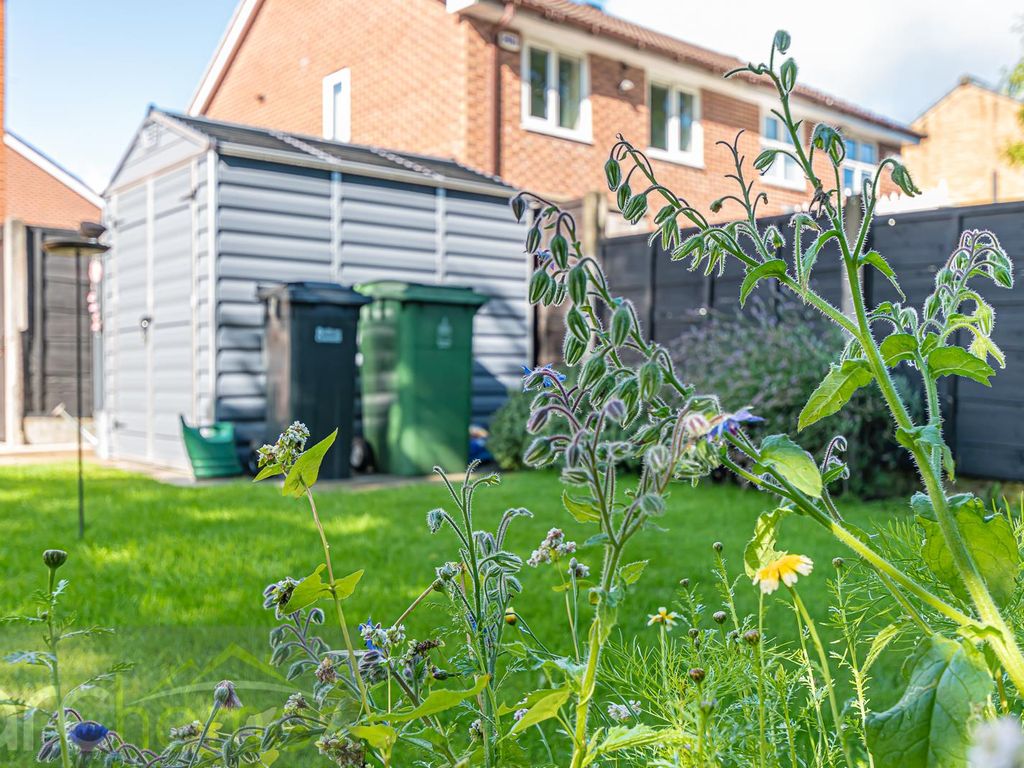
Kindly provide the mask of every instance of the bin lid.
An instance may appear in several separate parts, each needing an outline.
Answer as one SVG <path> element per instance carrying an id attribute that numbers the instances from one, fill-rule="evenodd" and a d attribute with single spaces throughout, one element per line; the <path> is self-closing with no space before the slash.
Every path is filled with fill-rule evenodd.
<path id="1" fill-rule="evenodd" d="M 475 292 L 471 288 L 462 286 L 423 284 L 392 280 L 381 280 L 359 284 L 357 287 L 360 292 L 375 299 L 390 299 L 406 302 L 473 305 L 478 307 L 487 302 L 488 297 Z"/>
<path id="2" fill-rule="evenodd" d="M 355 306 L 370 303 L 372 299 L 358 292 L 351 287 L 335 283 L 312 281 L 302 281 L 262 287 L 258 291 L 258 297 L 263 300 L 271 298 L 286 299 L 294 304 L 298 303 L 309 304 L 329 304 L 349 306 Z"/>

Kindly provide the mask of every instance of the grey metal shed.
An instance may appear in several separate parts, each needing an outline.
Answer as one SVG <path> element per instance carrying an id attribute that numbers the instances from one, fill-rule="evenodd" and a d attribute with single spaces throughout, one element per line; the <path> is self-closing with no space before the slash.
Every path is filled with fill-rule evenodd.
<path id="1" fill-rule="evenodd" d="M 490 298 L 474 322 L 474 419 L 485 421 L 519 379 L 521 365 L 531 359 L 531 318 L 526 297 L 529 264 L 522 248 L 523 231 L 506 204 L 513 191 L 499 180 L 449 161 L 185 116 L 151 108 L 104 194 L 111 249 L 106 256 L 102 297 L 103 324 L 97 418 L 101 455 L 174 467 L 188 467 L 177 424 L 179 415 L 195 421 L 225 420 L 234 422 L 241 447 L 264 437 L 263 305 L 257 298 L 257 286 L 302 280 L 356 283 L 383 278 L 470 286 Z"/>

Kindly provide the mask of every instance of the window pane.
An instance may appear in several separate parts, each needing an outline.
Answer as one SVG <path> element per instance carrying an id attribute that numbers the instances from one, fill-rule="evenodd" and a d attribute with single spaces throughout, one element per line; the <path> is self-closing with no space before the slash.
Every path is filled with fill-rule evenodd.
<path id="1" fill-rule="evenodd" d="M 870 172 L 864 171 L 861 175 L 861 183 L 857 186 L 859 187 L 858 192 L 865 186 L 871 187 L 873 176 Z"/>
<path id="2" fill-rule="evenodd" d="M 580 62 L 575 59 L 559 57 L 558 62 L 559 123 L 562 128 L 577 129 L 579 125 L 581 94 L 581 83 Z"/>
<path id="3" fill-rule="evenodd" d="M 846 192 L 848 191 L 852 193 L 854 184 L 854 173 L 852 169 L 846 166 L 843 170 L 843 191 Z"/>
<path id="4" fill-rule="evenodd" d="M 844 139 L 846 154 L 846 158 L 850 160 L 857 160 L 857 142 L 850 139 Z"/>
<path id="5" fill-rule="evenodd" d="M 874 164 L 876 161 L 876 150 L 873 144 L 862 143 L 859 145 L 860 151 L 858 159 L 863 162 Z"/>
<path id="6" fill-rule="evenodd" d="M 684 152 L 692 150 L 692 130 L 694 115 L 693 95 L 685 93 L 679 93 L 679 150 Z"/>
<path id="7" fill-rule="evenodd" d="M 763 133 L 765 138 L 769 140 L 779 140 L 779 127 L 777 119 L 773 117 L 767 116 L 764 119 L 764 124 Z"/>
<path id="8" fill-rule="evenodd" d="M 787 156 L 784 158 L 785 162 L 785 178 L 789 181 L 798 182 L 803 180 L 803 173 L 799 165 L 793 158 Z"/>
<path id="9" fill-rule="evenodd" d="M 530 49 L 529 58 L 530 116 L 542 118 L 547 118 L 547 77 L 549 53 L 543 50 L 535 49 Z"/>
<path id="10" fill-rule="evenodd" d="M 342 128 L 346 122 L 347 112 L 347 103 L 346 96 L 348 95 L 343 92 L 343 86 L 340 82 L 334 84 L 332 91 L 333 123 L 332 139 L 342 139 Z"/>
<path id="11" fill-rule="evenodd" d="M 669 117 L 668 89 L 652 84 L 650 91 L 650 147 L 668 150 L 668 132 L 667 125 Z"/>

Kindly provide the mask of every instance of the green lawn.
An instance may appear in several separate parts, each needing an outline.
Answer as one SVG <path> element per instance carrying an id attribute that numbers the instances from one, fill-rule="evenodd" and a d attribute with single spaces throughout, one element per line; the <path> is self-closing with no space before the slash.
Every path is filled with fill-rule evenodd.
<path id="1" fill-rule="evenodd" d="M 263 586 L 286 575 L 302 577 L 323 558 L 306 502 L 282 498 L 277 487 L 239 482 L 203 488 L 173 488 L 136 475 L 94 467 L 88 469 L 89 525 L 84 543 L 76 540 L 73 466 L 0 468 L 0 562 L 4 579 L 0 599 L 0 616 L 29 607 L 32 591 L 45 585 L 40 551 L 53 546 L 69 550 L 70 558 L 60 575 L 72 581 L 65 605 L 77 611 L 79 624 L 115 627 L 116 636 L 69 642 L 66 675 L 73 682 L 119 660 L 132 660 L 137 666 L 115 684 L 82 700 L 87 716 L 104 720 L 140 743 L 165 740 L 167 729 L 204 713 L 214 684 L 226 676 L 238 680 L 248 716 L 270 708 L 295 687 L 267 665 L 266 633 L 274 620 L 260 605 Z M 429 535 L 424 513 L 447 502 L 443 486 L 427 482 L 384 490 L 330 490 L 318 495 L 338 572 L 367 569 L 356 595 L 346 604 L 349 620 L 393 620 L 433 578 L 433 567 L 453 557 L 453 542 L 447 534 Z M 712 542 L 721 540 L 733 574 L 740 575 L 742 549 L 768 498 L 734 486 L 677 486 L 662 524 L 669 532 L 648 532 L 637 537 L 627 559 L 651 559 L 651 565 L 619 616 L 622 629 L 642 631 L 648 612 L 673 601 L 680 578 L 703 585 L 710 612 L 717 609 L 709 574 L 713 561 Z M 508 506 L 526 506 L 535 514 L 532 520 L 517 519 L 510 535 L 510 547 L 525 559 L 550 527 L 559 526 L 580 543 L 591 534 L 562 511 L 557 476 L 548 472 L 508 475 L 498 488 L 482 488 L 477 497 L 478 527 L 490 527 Z M 813 557 L 817 566 L 802 593 L 818 615 L 824 615 L 824 581 L 832 571 L 831 558 L 847 554 L 826 532 L 804 519 L 786 520 L 782 545 Z M 564 642 L 562 597 L 549 588 L 558 578 L 551 570 L 525 570 L 525 593 L 516 605 L 540 636 L 556 646 Z M 47 687 L 41 667 L 0 667 L 0 699 L 13 694 L 46 702 Z M 37 738 L 26 726 L 0 720 L 0 763 L 30 765 Z M 851 522 L 867 528 L 884 515 L 900 514 L 901 504 L 846 502 L 843 511 Z M 33 634 L 0 626 L 0 655 L 36 643 Z M 439 607 L 424 606 L 409 623 L 410 635 L 423 637 L 443 613 Z M 769 614 L 769 632 L 792 638 L 791 616 L 776 605 Z M 740 612 L 755 609 L 756 590 L 740 583 Z M 580 559 L 597 567 L 597 553 L 584 551 Z M 111 722 L 111 711 L 120 711 L 120 722 Z"/>

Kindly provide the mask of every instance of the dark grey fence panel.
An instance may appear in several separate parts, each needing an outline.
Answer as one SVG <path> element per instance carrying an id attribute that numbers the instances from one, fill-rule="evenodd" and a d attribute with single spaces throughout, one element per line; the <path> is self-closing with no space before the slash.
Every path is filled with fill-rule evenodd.
<path id="1" fill-rule="evenodd" d="M 1009 291 L 988 285 L 983 290 L 996 309 L 995 341 L 1006 354 L 1006 369 L 998 371 L 990 389 L 969 380 L 950 377 L 940 382 L 940 394 L 951 444 L 962 474 L 1009 479 L 1024 479 L 1024 285 Z M 687 262 L 673 262 L 657 241 L 649 246 L 647 234 L 604 240 L 600 253 L 614 293 L 632 300 L 654 339 L 665 345 L 712 314 L 741 311 L 737 301 L 743 277 L 741 265 L 728 259 L 723 275 L 704 276 L 702 271 L 689 272 Z M 965 208 L 954 208 L 876 217 L 868 245 L 882 253 L 898 273 L 907 304 L 918 308 L 933 288 L 936 271 L 945 263 L 964 229 L 987 229 L 993 231 L 1016 264 L 1018 283 L 1024 275 L 1024 203 L 1007 203 Z M 842 306 L 842 268 L 837 248 L 831 242 L 817 258 L 813 283 L 817 291 L 836 306 Z M 874 270 L 867 270 L 864 284 L 869 307 L 886 300 L 901 300 L 894 287 Z M 794 235 L 787 216 L 761 219 L 760 226 L 777 225 L 786 240 L 787 255 Z M 770 308 L 777 294 L 776 281 L 765 281 L 755 291 Z"/>

